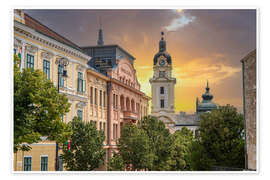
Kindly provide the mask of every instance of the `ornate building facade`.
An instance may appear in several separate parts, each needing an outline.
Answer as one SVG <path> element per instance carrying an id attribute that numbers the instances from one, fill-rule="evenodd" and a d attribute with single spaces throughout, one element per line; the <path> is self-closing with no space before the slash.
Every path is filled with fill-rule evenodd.
<path id="1" fill-rule="evenodd" d="M 140 85 L 136 77 L 136 71 L 133 65 L 135 58 L 118 46 L 114 45 L 111 51 L 115 51 L 113 65 L 103 70 L 91 65 L 97 54 L 89 54 L 86 48 L 79 46 L 60 35 L 20 10 L 15 10 L 14 15 L 14 54 L 21 54 L 21 70 L 24 68 L 32 68 L 42 70 L 57 88 L 59 77 L 59 92 L 66 94 L 71 105 L 69 112 L 62 117 L 62 120 L 67 123 L 72 120 L 74 116 L 79 116 L 84 122 L 92 122 L 96 124 L 96 128 L 105 132 L 106 139 L 104 143 L 104 147 L 107 151 L 107 158 L 110 157 L 112 149 L 116 148 L 116 141 L 120 136 L 120 128 L 124 123 L 131 122 L 135 123 L 148 113 L 147 111 L 149 98 L 140 89 Z M 31 145 L 31 151 L 14 153 L 13 163 L 15 171 L 54 171 L 56 159 L 56 142 L 48 141 L 45 137 L 41 137 L 41 141 Z M 68 64 L 66 67 L 57 66 L 55 62 L 60 59 L 65 59 Z M 64 67 L 68 76 L 65 80 L 58 76 L 58 71 L 63 71 Z M 96 50 L 100 57 L 107 57 L 106 52 Z M 61 159 L 59 159 L 60 163 L 60 170 L 64 170 Z M 99 36 L 99 46 L 101 47 L 103 43 Z M 112 62 L 101 59 L 106 64 Z M 98 65 L 98 59 L 94 64 Z M 102 35 L 102 30 L 98 33 Z M 58 153 L 61 154 L 61 148 Z"/>
<path id="2" fill-rule="evenodd" d="M 96 46 L 87 46 L 82 48 L 88 55 L 92 57 L 88 63 L 89 66 L 95 69 L 101 73 L 106 75 L 109 79 L 107 82 L 108 100 L 107 119 L 108 123 L 108 127 L 107 146 L 108 150 L 107 153 L 107 157 L 110 158 L 113 150 L 116 150 L 116 143 L 117 139 L 121 136 L 121 130 L 122 126 L 126 123 L 137 123 L 140 119 L 148 114 L 148 101 L 151 99 L 143 93 L 140 89 L 141 88 L 136 75 L 136 71 L 133 64 L 134 64 L 135 58 L 130 54 L 118 45 L 104 45 L 102 29 L 99 29 L 99 34 L 97 44 Z"/>

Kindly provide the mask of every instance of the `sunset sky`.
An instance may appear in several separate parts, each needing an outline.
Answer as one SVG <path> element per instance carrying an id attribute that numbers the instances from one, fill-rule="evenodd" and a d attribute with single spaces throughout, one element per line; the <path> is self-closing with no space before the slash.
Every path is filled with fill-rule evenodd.
<path id="1" fill-rule="evenodd" d="M 135 65 L 138 79 L 141 85 L 141 90 L 151 97 L 151 89 L 149 81 L 153 74 L 153 57 L 158 51 L 158 45 L 160 38 L 160 32 L 164 30 L 167 44 L 167 51 L 172 56 L 173 76 L 178 80 L 175 89 L 175 106 L 176 112 L 181 111 L 185 111 L 189 113 L 195 112 L 195 108 L 196 96 L 201 99 L 201 95 L 205 92 L 206 81 L 209 80 L 210 91 L 214 96 L 213 101 L 220 105 L 231 104 L 235 106 L 241 111 L 242 105 L 242 96 L 241 65 L 240 60 L 251 51 L 256 48 L 256 10 L 217 10 L 197 9 L 193 10 L 189 9 L 172 9 L 168 10 L 162 9 L 142 10 L 111 10 L 25 10 L 25 12 L 53 30 L 80 46 L 96 45 L 99 25 L 99 16 L 102 20 L 103 37 L 105 44 L 117 44 L 126 50 L 136 58 Z"/>

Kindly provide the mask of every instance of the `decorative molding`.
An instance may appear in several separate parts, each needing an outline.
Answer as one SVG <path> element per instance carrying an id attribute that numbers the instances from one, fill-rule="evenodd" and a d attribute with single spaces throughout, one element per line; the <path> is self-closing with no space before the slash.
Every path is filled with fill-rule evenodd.
<path id="1" fill-rule="evenodd" d="M 28 43 L 25 47 L 26 52 L 32 53 L 33 54 L 37 52 L 38 51 L 38 47 L 33 45 L 28 45 Z"/>
<path id="2" fill-rule="evenodd" d="M 17 47 L 21 47 L 23 43 L 22 42 L 22 41 L 16 38 L 14 38 L 14 47 L 19 48 Z"/>
<path id="3" fill-rule="evenodd" d="M 35 30 L 24 25 L 20 23 L 16 22 L 14 22 L 14 32 L 19 33 L 27 37 L 37 41 L 45 45 L 64 52 L 69 54 L 73 56 L 75 56 L 85 60 L 88 61 L 91 57 L 78 50 L 77 50 L 62 43 L 52 39 L 35 31 Z"/>
<path id="4" fill-rule="evenodd" d="M 87 68 L 83 65 L 79 64 L 76 69 L 81 72 L 82 72 Z"/>
<path id="5" fill-rule="evenodd" d="M 41 53 L 41 58 L 48 59 L 49 60 L 53 58 L 54 54 L 50 52 L 44 51 L 42 52 Z"/>
<path id="6" fill-rule="evenodd" d="M 86 106 L 86 102 L 83 102 L 81 101 L 77 103 L 76 106 L 78 108 L 82 109 Z"/>

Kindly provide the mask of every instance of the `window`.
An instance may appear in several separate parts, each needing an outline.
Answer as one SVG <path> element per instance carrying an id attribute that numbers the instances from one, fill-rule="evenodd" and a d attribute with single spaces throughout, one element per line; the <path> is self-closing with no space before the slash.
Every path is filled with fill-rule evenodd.
<path id="1" fill-rule="evenodd" d="M 113 124 L 113 139 L 116 139 L 116 135 L 115 124 Z"/>
<path id="2" fill-rule="evenodd" d="M 58 65 L 58 75 L 59 87 L 64 87 L 64 78 L 62 77 L 64 69 L 64 66 Z"/>
<path id="3" fill-rule="evenodd" d="M 93 87 L 90 87 L 90 104 L 93 104 Z"/>
<path id="4" fill-rule="evenodd" d="M 16 56 L 17 52 L 16 48 L 14 48 L 14 49 L 14 53 Z"/>
<path id="5" fill-rule="evenodd" d="M 46 75 L 48 80 L 49 78 L 50 80 L 50 61 L 46 60 L 43 60 L 43 71 Z"/>
<path id="6" fill-rule="evenodd" d="M 164 87 L 160 87 L 160 94 L 164 94 Z"/>
<path id="7" fill-rule="evenodd" d="M 82 72 L 78 72 L 78 92 L 83 92 L 83 88 L 84 86 L 83 87 L 84 82 L 83 77 L 83 73 Z"/>
<path id="8" fill-rule="evenodd" d="M 63 171 L 63 160 L 61 156 L 59 156 L 59 171 Z"/>
<path id="9" fill-rule="evenodd" d="M 117 139 L 118 137 L 118 124 L 113 124 L 113 139 Z"/>
<path id="10" fill-rule="evenodd" d="M 118 107 L 118 95 L 115 95 L 115 100 L 116 98 L 115 105 L 116 110 Z"/>
<path id="11" fill-rule="evenodd" d="M 100 100 L 99 105 L 102 106 L 102 91 L 100 89 Z"/>
<path id="12" fill-rule="evenodd" d="M 26 68 L 33 68 L 34 70 L 34 56 L 33 55 L 27 54 L 27 61 Z"/>
<path id="13" fill-rule="evenodd" d="M 83 119 L 83 111 L 81 110 L 77 110 L 77 115 L 82 121 Z"/>
<path id="14" fill-rule="evenodd" d="M 159 71 L 159 77 L 165 77 L 165 71 Z"/>
<path id="15" fill-rule="evenodd" d="M 95 105 L 97 105 L 97 89 L 95 87 Z"/>
<path id="16" fill-rule="evenodd" d="M 41 159 L 41 171 L 48 171 L 48 156 L 42 156 Z"/>
<path id="17" fill-rule="evenodd" d="M 105 100 L 106 96 L 105 91 L 103 93 L 103 104 L 104 108 L 105 106 L 106 98 Z"/>
<path id="18" fill-rule="evenodd" d="M 103 125 L 103 129 L 105 132 L 105 125 L 106 123 L 104 121 Z"/>
<path id="19" fill-rule="evenodd" d="M 32 169 L 32 157 L 24 157 L 24 161 L 23 164 L 24 162 L 23 167 L 24 167 L 24 171 L 31 171 Z"/>
<path id="20" fill-rule="evenodd" d="M 99 125 L 100 130 L 102 130 L 102 122 L 100 122 Z"/>
<path id="21" fill-rule="evenodd" d="M 118 124 L 115 124 L 115 129 L 116 131 L 115 136 L 117 140 L 118 137 Z"/>
<path id="22" fill-rule="evenodd" d="M 115 94 L 113 94 L 113 108 L 115 108 Z"/>
<path id="23" fill-rule="evenodd" d="M 160 102 L 160 107 L 163 108 L 164 108 L 164 99 L 161 99 Z"/>

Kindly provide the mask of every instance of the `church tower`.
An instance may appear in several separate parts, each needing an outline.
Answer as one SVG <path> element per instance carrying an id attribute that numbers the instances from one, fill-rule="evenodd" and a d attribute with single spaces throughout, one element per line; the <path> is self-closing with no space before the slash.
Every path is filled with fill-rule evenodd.
<path id="1" fill-rule="evenodd" d="M 175 112 L 174 101 L 174 87 L 176 83 L 176 79 L 172 76 L 172 62 L 170 54 L 166 51 L 166 42 L 164 39 L 164 32 L 161 32 L 161 39 L 159 42 L 159 51 L 154 57 L 153 61 L 153 66 L 154 74 L 150 81 L 152 93 L 152 106 L 151 108 L 152 114 L 159 113 L 173 113 Z"/>

